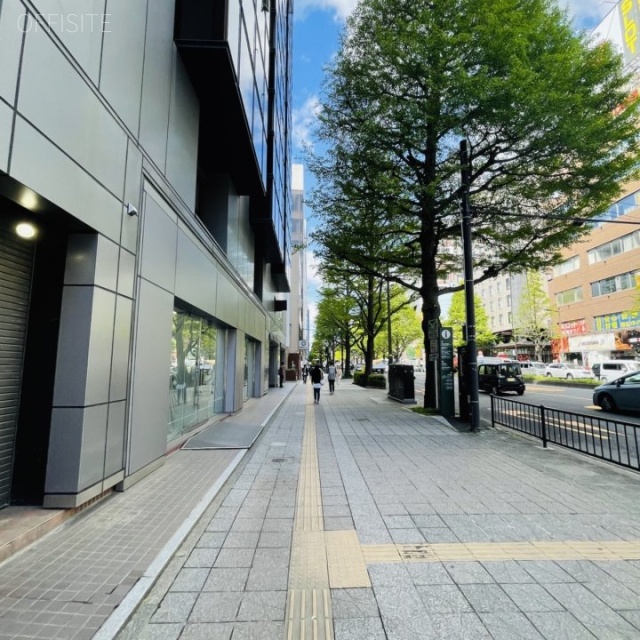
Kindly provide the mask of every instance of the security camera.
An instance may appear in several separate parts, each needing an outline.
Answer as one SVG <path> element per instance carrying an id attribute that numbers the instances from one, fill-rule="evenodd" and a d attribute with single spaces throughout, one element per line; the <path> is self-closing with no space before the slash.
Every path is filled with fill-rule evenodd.
<path id="1" fill-rule="evenodd" d="M 138 215 L 138 211 L 136 207 L 131 203 L 129 201 L 126 206 L 126 211 L 129 216 L 133 216 Z"/>

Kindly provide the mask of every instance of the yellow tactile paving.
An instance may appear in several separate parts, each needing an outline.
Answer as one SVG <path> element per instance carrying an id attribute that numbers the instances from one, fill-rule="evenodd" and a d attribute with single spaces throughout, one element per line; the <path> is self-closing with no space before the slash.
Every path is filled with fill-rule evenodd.
<path id="1" fill-rule="evenodd" d="M 370 587 L 371 585 L 362 549 L 356 531 L 352 530 L 336 531 L 325 532 L 325 540 L 329 573 L 329 580 L 331 588 L 347 588 Z"/>
<path id="2" fill-rule="evenodd" d="M 308 405 L 305 414 L 305 427 L 303 439 L 295 519 L 295 529 L 307 531 L 322 531 L 324 528 L 319 471 L 317 453 L 315 419 L 313 408 Z"/>
<path id="3" fill-rule="evenodd" d="M 625 560 L 640 559 L 640 541 L 538 541 L 536 542 L 432 544 L 412 545 L 363 545 L 362 552 L 367 563 L 417 562 L 504 560 Z"/>
<path id="4" fill-rule="evenodd" d="M 329 589 L 305 589 L 301 590 L 290 590 L 289 593 L 286 640 L 333 640 L 333 625 L 331 611 L 331 598 Z"/>
<path id="5" fill-rule="evenodd" d="M 333 628 L 326 537 L 323 518 L 321 489 L 318 463 L 314 408 L 309 403 L 306 409 L 299 478 L 294 523 L 287 606 L 287 617 L 286 640 L 333 640 Z"/>

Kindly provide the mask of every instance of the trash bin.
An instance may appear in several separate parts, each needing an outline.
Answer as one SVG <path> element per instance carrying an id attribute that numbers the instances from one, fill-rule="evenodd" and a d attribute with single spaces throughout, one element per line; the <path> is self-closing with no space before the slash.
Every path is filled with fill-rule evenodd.
<path id="1" fill-rule="evenodd" d="M 403 403 L 412 404 L 416 404 L 415 395 L 415 387 L 414 382 L 415 378 L 413 365 L 391 364 L 389 367 L 388 378 L 389 388 L 388 397 Z"/>

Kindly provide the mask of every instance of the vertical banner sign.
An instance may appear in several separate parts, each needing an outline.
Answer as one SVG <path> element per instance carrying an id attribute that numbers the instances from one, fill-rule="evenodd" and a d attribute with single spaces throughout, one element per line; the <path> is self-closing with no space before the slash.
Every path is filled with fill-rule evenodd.
<path id="1" fill-rule="evenodd" d="M 453 332 L 451 327 L 442 327 L 440 330 L 440 350 L 439 369 L 440 383 L 439 387 L 440 393 L 440 404 L 442 417 L 455 417 L 454 371 L 453 368 Z"/>
<path id="2" fill-rule="evenodd" d="M 621 24 L 624 59 L 626 64 L 632 62 L 638 55 L 640 47 L 640 5 L 639 0 L 621 0 L 618 5 L 618 11 Z"/>

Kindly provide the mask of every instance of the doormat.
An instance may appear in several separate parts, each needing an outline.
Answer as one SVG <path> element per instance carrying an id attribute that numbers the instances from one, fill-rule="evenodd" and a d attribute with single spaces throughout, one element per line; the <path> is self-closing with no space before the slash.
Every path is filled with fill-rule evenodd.
<path id="1" fill-rule="evenodd" d="M 186 441 L 182 448 L 191 450 L 196 449 L 249 449 L 262 430 L 263 426 L 250 425 L 237 423 L 231 423 L 219 422 L 209 427 Z"/>

